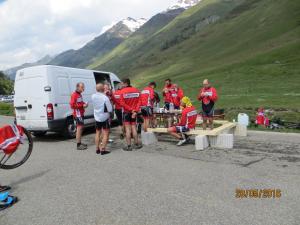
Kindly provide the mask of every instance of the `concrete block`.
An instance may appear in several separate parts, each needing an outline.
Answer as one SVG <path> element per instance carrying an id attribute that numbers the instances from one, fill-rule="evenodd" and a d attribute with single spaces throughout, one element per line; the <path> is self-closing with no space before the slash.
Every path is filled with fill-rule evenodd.
<path id="1" fill-rule="evenodd" d="M 143 130 L 141 134 L 142 144 L 148 146 L 146 145 L 156 144 L 158 141 L 156 136 L 155 133 L 151 132 L 143 132 Z"/>
<path id="2" fill-rule="evenodd" d="M 246 125 L 238 124 L 237 124 L 236 128 L 234 130 L 234 134 L 235 136 L 239 136 L 246 137 L 247 135 L 247 127 Z"/>
<path id="3" fill-rule="evenodd" d="M 233 148 L 234 138 L 233 134 L 221 134 L 217 136 L 210 136 L 209 139 L 210 146 L 216 148 L 231 149 Z"/>
<path id="4" fill-rule="evenodd" d="M 208 138 L 207 136 L 203 135 L 198 135 L 197 137 L 196 135 L 195 142 L 195 146 L 196 150 L 203 150 L 209 147 Z"/>

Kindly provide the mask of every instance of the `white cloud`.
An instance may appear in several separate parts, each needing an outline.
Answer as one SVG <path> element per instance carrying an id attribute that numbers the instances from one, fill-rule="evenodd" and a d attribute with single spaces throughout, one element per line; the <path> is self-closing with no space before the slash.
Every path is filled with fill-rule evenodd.
<path id="1" fill-rule="evenodd" d="M 53 55 L 71 48 L 76 49 L 80 47 L 100 33 L 107 29 L 116 22 L 128 17 L 138 18 L 142 17 L 149 18 L 153 15 L 166 9 L 174 0 L 96 0 L 8 0 L 0 3 L 0 71 L 4 69 L 27 62 L 35 61 L 47 54 Z"/>

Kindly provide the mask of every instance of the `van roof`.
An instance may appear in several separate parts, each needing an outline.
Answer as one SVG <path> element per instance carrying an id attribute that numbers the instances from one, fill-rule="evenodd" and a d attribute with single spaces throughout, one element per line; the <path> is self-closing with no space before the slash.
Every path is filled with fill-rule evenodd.
<path id="1" fill-rule="evenodd" d="M 101 73 L 107 73 L 116 77 L 117 79 L 117 77 L 114 73 L 106 71 L 101 71 L 85 69 L 77 68 L 67 67 L 52 65 L 39 65 L 35 66 L 27 67 L 17 71 L 17 72 L 22 71 L 26 71 L 28 69 L 36 69 L 34 68 L 38 69 L 53 68 L 63 68 L 69 70 L 76 70 L 89 71 Z"/>

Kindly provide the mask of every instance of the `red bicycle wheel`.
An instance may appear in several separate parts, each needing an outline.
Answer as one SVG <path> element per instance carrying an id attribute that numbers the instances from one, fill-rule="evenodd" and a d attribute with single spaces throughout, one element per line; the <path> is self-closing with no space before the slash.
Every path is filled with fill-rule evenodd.
<path id="1" fill-rule="evenodd" d="M 23 128 L 24 130 L 24 138 L 16 151 L 11 154 L 5 154 L 2 150 L 0 153 L 0 168 L 8 170 L 17 168 L 26 162 L 30 156 L 33 149 L 33 140 L 30 132 Z"/>

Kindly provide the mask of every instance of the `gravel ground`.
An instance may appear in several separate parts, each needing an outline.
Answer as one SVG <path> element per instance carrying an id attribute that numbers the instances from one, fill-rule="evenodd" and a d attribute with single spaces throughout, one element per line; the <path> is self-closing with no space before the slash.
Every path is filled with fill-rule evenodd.
<path id="1" fill-rule="evenodd" d="M 266 225 L 271 224 L 286 225 L 299 224 L 300 218 L 300 134 L 283 134 L 259 132 L 249 132 L 248 138 L 236 138 L 234 150 L 212 149 L 201 151 L 195 151 L 193 144 L 178 148 L 171 139 L 165 136 L 159 136 L 159 144 L 129 153 L 121 150 L 123 143 L 117 138 L 113 132 L 112 136 L 115 141 L 110 147 L 112 153 L 104 157 L 96 155 L 92 131 L 87 131 L 83 139 L 89 146 L 89 150 L 84 152 L 75 151 L 75 140 L 66 140 L 55 134 L 50 134 L 43 138 L 35 138 L 34 149 L 31 157 L 22 167 L 10 171 L 0 170 L 0 178 L 1 184 L 12 185 L 12 194 L 19 197 L 20 201 L 10 209 L 0 212 L 0 225 L 95 225 L 102 224 L 131 225 L 158 224 L 169 225 L 207 224 L 211 225 L 232 224 Z M 281 189 L 281 198 L 236 198 L 236 189 Z M 10 122 L 10 118 L 0 116 L 0 127 L 4 123 Z"/>

